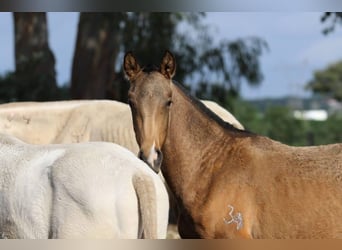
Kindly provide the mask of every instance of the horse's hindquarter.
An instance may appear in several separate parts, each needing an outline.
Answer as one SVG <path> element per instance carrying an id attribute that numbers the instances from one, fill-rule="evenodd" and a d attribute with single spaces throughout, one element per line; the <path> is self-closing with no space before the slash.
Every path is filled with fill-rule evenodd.
<path id="1" fill-rule="evenodd" d="M 259 183 L 260 189 L 256 195 L 256 202 L 260 201 L 259 212 L 259 226 L 264 235 L 269 235 L 273 237 L 292 238 L 342 238 L 342 184 L 341 180 L 342 168 L 342 144 L 316 147 L 294 147 L 280 146 L 279 151 L 273 154 L 273 157 L 265 158 L 267 165 L 274 168 L 267 171 L 269 181 L 263 179 L 264 172 L 260 171 L 258 178 L 264 181 L 265 184 Z M 263 194 L 263 201 L 257 198 Z M 274 232 L 272 235 L 267 231 Z"/>
<path id="2" fill-rule="evenodd" d="M 56 201 L 55 218 L 59 221 L 54 221 L 54 232 L 53 237 L 58 238 L 138 238 L 142 229 L 141 218 L 143 209 L 157 208 L 152 210 L 143 210 L 156 219 L 156 233 L 154 237 L 165 238 L 166 234 L 168 209 L 168 199 L 166 190 L 159 177 L 131 152 L 117 145 L 101 142 L 103 143 L 92 143 L 72 144 L 68 145 L 69 153 L 57 163 L 53 173 L 53 179 L 57 197 L 63 197 L 64 202 L 60 200 Z M 142 189 L 142 191 L 149 191 L 144 194 L 137 192 L 134 176 L 141 176 L 141 182 L 146 182 L 147 186 L 152 188 Z M 80 154 L 83 158 L 74 158 Z M 142 194 L 147 199 L 141 198 Z"/>
<path id="3" fill-rule="evenodd" d="M 48 237 L 50 226 L 50 215 L 52 203 L 51 194 L 52 196 L 52 187 L 50 181 L 50 173 L 51 167 L 57 159 L 63 155 L 64 151 L 59 149 L 51 151 L 47 150 L 33 150 L 29 145 L 21 145 L 18 147 L 12 144 L 10 150 L 7 150 L 7 156 L 1 155 L 2 164 L 1 169 L 1 200 L 1 224 L 0 226 L 3 237 L 24 238 L 38 238 L 43 239 Z M 2 153 L 6 152 L 6 147 L 2 147 Z"/>
<path id="4" fill-rule="evenodd" d="M 70 154 L 60 161 L 56 167 L 53 175 L 56 192 L 56 197 L 63 197 L 63 200 L 57 200 L 55 204 L 55 218 L 59 221 L 54 221 L 54 233 L 53 237 L 58 238 L 138 238 L 138 231 L 139 219 L 137 210 L 138 206 L 135 192 L 132 183 L 132 177 L 134 170 L 130 159 L 134 159 L 134 155 L 127 156 L 126 150 L 118 149 L 116 145 L 107 143 L 87 143 L 85 144 L 69 144 Z M 82 154 L 82 158 L 74 158 Z"/>
<path id="5" fill-rule="evenodd" d="M 335 145 L 320 147 L 295 148 L 273 142 L 269 145 L 251 145 L 235 151 L 222 160 L 225 164 L 220 170 L 216 171 L 203 199 L 204 203 L 197 208 L 193 216 L 198 223 L 197 229 L 201 235 L 207 238 L 336 238 L 342 238 L 342 185 L 341 181 L 342 167 L 342 145 Z M 238 161 L 245 158 L 244 163 Z"/>
<path id="6" fill-rule="evenodd" d="M 252 145 L 248 150 L 250 162 L 245 170 L 237 170 L 238 181 L 235 186 L 226 185 L 227 193 L 231 190 L 235 190 L 233 199 L 236 203 L 236 211 L 240 210 L 244 218 L 244 223 L 249 229 L 251 237 L 262 238 L 342 238 L 342 185 L 341 181 L 342 167 L 342 144 L 317 147 L 291 147 L 272 141 L 267 140 L 264 145 Z"/>
<path id="7" fill-rule="evenodd" d="M 135 188 L 133 184 L 133 176 L 141 172 L 149 176 L 154 190 L 153 200 L 148 200 L 147 204 L 152 203 L 157 206 L 157 211 L 152 210 L 146 212 L 157 217 L 158 222 L 162 219 L 164 228 L 157 228 L 157 238 L 166 233 L 168 206 L 158 206 L 168 200 L 166 191 L 159 177 L 130 151 L 113 143 L 98 142 L 74 144 L 34 146 L 26 144 L 8 135 L 0 135 L 0 158 L 2 162 L 0 166 L 0 237 L 24 238 L 137 238 L 141 230 L 140 217 L 140 205 Z"/>

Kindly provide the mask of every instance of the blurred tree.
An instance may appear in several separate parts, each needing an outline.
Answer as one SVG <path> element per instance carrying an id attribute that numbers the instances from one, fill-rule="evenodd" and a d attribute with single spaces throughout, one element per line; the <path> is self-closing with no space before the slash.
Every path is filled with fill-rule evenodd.
<path id="1" fill-rule="evenodd" d="M 9 72 L 4 75 L 5 76 L 0 76 L 0 103 L 10 102 L 18 100 L 17 97 L 17 87 L 14 78 L 14 72 Z"/>
<path id="2" fill-rule="evenodd" d="M 306 88 L 314 92 L 315 93 L 320 93 L 331 96 L 332 97 L 339 101 L 342 101 L 342 61 L 329 65 L 326 69 L 315 71 L 314 74 L 313 79 L 308 82 L 306 86 Z"/>
<path id="3" fill-rule="evenodd" d="M 220 103 L 226 105 L 232 97 L 238 96 L 242 81 L 256 86 L 261 80 L 262 76 L 259 65 L 259 57 L 267 46 L 263 40 L 256 38 L 239 39 L 235 41 L 222 41 L 215 47 L 213 39 L 209 37 L 208 27 L 203 24 L 204 13 L 147 13 L 141 12 L 117 13 L 81 13 L 78 26 L 78 32 L 73 61 L 71 81 L 71 97 L 75 99 L 99 99 L 106 98 L 126 101 L 128 84 L 124 83 L 124 77 L 121 69 L 123 56 L 126 51 L 133 50 L 141 64 L 159 64 L 165 49 L 171 50 L 175 55 L 178 66 L 175 80 L 179 81 L 187 88 L 200 93 L 197 86 L 203 85 L 206 92 L 201 93 L 211 99 L 215 98 Z M 0 93 L 3 93 L 2 100 L 37 100 L 66 99 L 68 89 L 66 85 L 62 88 L 57 86 L 55 76 L 55 60 L 53 54 L 48 45 L 46 13 L 14 13 L 16 61 L 16 69 L 15 74 L 9 73 L 0 80 Z M 208 77 L 214 75 L 218 77 Z"/>
<path id="4" fill-rule="evenodd" d="M 292 112 L 289 108 L 281 106 L 274 106 L 267 109 L 263 119 L 263 123 L 265 127 L 266 131 L 265 135 L 273 139 L 284 143 L 290 145 L 307 145 L 308 141 L 307 140 L 306 134 L 307 133 L 303 132 L 307 130 L 305 121 L 296 119 L 293 116 Z"/>
<path id="5" fill-rule="evenodd" d="M 129 84 L 124 84 L 124 78 L 121 67 L 123 56 L 126 51 L 133 50 L 141 64 L 158 64 L 166 48 L 167 49 L 173 49 L 175 45 L 176 35 L 182 42 L 185 38 L 180 36 L 176 29 L 179 22 L 186 19 L 191 23 L 195 23 L 197 19 L 196 16 L 202 14 L 156 13 L 146 13 L 141 12 L 137 13 L 81 13 L 80 17 L 76 47 L 73 61 L 72 80 L 71 86 L 73 98 L 108 98 L 125 101 Z M 185 73 L 194 69 L 194 67 L 189 70 L 189 64 L 183 67 L 178 67 L 178 71 L 177 76 L 181 78 Z"/>
<path id="6" fill-rule="evenodd" d="M 9 72 L 4 76 L 0 78 L 0 102 L 19 101 L 30 101 L 28 100 L 43 101 L 61 99 L 66 99 L 68 95 L 68 91 L 65 87 L 59 88 L 56 83 L 55 60 L 53 53 L 49 47 L 48 40 L 47 22 L 45 13 L 13 13 L 15 42 L 15 72 Z"/>
<path id="7" fill-rule="evenodd" d="M 330 21 L 330 25 L 323 29 L 322 33 L 326 35 L 334 31 L 335 27 L 337 24 L 342 25 L 342 12 L 325 12 L 322 16 L 321 18 L 321 22 L 326 22 Z"/>
<path id="8" fill-rule="evenodd" d="M 329 144 L 332 143 L 341 143 L 342 139 L 342 117 L 337 114 L 333 114 L 329 116 L 327 120 L 323 122 L 317 121 L 311 121 L 310 124 L 310 130 L 313 135 L 315 145 Z"/>
<path id="9" fill-rule="evenodd" d="M 13 13 L 14 21 L 15 49 L 15 73 L 11 78 L 14 85 L 10 88 L 16 87 L 12 96 L 19 100 L 48 100 L 55 99 L 58 90 L 56 82 L 55 61 L 54 55 L 49 47 L 47 26 L 46 13 Z"/>
<path id="10" fill-rule="evenodd" d="M 208 62 L 202 64 L 204 69 L 202 71 L 203 77 L 207 78 L 207 82 L 211 80 L 207 76 L 208 71 L 212 71 L 217 74 L 218 78 L 220 78 L 222 83 L 225 83 L 227 87 L 233 95 L 238 95 L 240 91 L 242 81 L 245 80 L 251 85 L 258 85 L 261 81 L 263 77 L 260 68 L 259 58 L 264 50 L 268 47 L 265 41 L 256 37 L 248 37 L 250 38 L 239 39 L 232 41 L 222 41 L 218 47 L 213 47 L 204 52 L 201 59 L 202 62 Z"/>
<path id="11" fill-rule="evenodd" d="M 189 33 L 184 33 L 178 29 L 181 24 L 187 25 L 188 27 L 193 33 L 205 31 L 205 27 L 200 25 L 201 18 L 204 17 L 204 13 L 200 13 L 156 12 L 150 13 L 146 12 L 127 13 L 127 18 L 123 30 L 123 39 L 121 45 L 121 52 L 133 51 L 140 63 L 144 65 L 159 65 L 162 57 L 166 49 L 171 50 L 175 56 L 178 63 L 177 66 L 177 80 L 183 81 L 187 75 L 194 71 L 197 66 L 195 60 L 190 60 L 197 56 L 195 48 L 191 42 L 193 42 Z M 201 40 L 195 44 L 200 46 Z M 120 60 L 120 67 L 122 63 Z"/>
<path id="12" fill-rule="evenodd" d="M 76 44 L 73 61 L 71 81 L 71 94 L 73 99 L 103 99 L 109 97 L 109 95 L 115 99 L 119 99 L 118 94 L 114 92 L 110 93 L 113 89 L 111 87 L 115 74 L 114 66 L 119 50 L 120 38 L 120 28 L 127 15 L 123 13 L 116 12 L 114 13 L 81 13 L 79 19 L 77 39 Z"/>
<path id="13" fill-rule="evenodd" d="M 202 79 L 197 89 L 196 94 L 201 97 L 205 96 L 206 98 L 213 99 L 225 107 L 227 107 L 232 110 L 234 106 L 231 101 L 239 96 L 242 82 L 246 82 L 252 86 L 258 86 L 263 78 L 260 68 L 260 57 L 264 51 L 268 48 L 267 43 L 262 39 L 255 37 L 248 37 L 250 38 L 239 39 L 232 41 L 222 41 L 218 47 L 212 47 L 207 49 L 201 56 L 201 63 L 200 70 Z M 214 74 L 216 77 L 216 84 L 209 84 L 212 80 Z"/>
<path id="14" fill-rule="evenodd" d="M 259 57 L 266 46 L 265 42 L 259 38 L 241 39 L 232 42 L 228 41 L 222 42 L 216 47 L 212 45 L 212 39 L 207 36 L 207 27 L 201 23 L 205 13 L 150 13 L 141 12 L 137 13 L 81 13 L 72 74 L 72 97 L 77 98 L 110 98 L 125 101 L 129 84 L 123 84 L 123 76 L 121 67 L 123 56 L 126 51 L 133 51 L 142 65 L 151 64 L 158 65 L 166 48 L 174 53 L 177 63 L 177 73 L 175 79 L 190 88 L 196 89 L 199 76 L 201 84 L 208 85 L 218 81 L 225 91 L 236 96 L 240 90 L 240 86 L 243 79 L 252 85 L 261 82 L 262 76 L 259 65 Z M 218 79 L 212 79 L 205 77 L 208 73 L 221 75 Z M 214 83 L 212 91 L 216 92 Z"/>
<path id="15" fill-rule="evenodd" d="M 237 98 L 232 101 L 232 108 L 234 111 L 234 115 L 237 119 L 237 120 L 241 122 L 245 128 L 245 129 L 262 135 L 266 135 L 266 129 L 263 123 L 263 116 L 261 112 L 255 107 L 246 101 L 239 99 L 241 98 Z"/>
<path id="16" fill-rule="evenodd" d="M 185 84 L 185 78 L 198 69 L 199 48 L 203 48 L 206 40 L 206 27 L 199 22 L 205 16 L 204 13 L 195 13 L 191 12 L 187 13 L 169 12 L 154 12 L 150 13 L 144 12 L 135 12 L 133 13 L 128 13 L 122 32 L 122 40 L 120 49 L 123 54 L 128 51 L 133 51 L 141 65 L 154 65 L 159 66 L 161 58 L 166 50 L 170 50 L 175 56 L 177 64 L 177 73 L 174 79 L 190 89 L 190 86 Z M 128 87 L 128 84 L 122 84 L 123 78 L 121 66 L 122 64 L 122 57 L 120 57 L 116 63 L 119 77 L 115 87 L 117 88 L 121 86 L 121 93 L 126 99 Z M 194 38 L 189 34 L 193 34 L 197 38 L 194 42 Z M 180 28 L 181 25 L 187 31 L 182 31 Z"/>
<path id="17" fill-rule="evenodd" d="M 318 145 L 336 143 L 340 143 L 342 140 L 342 114 L 338 112 L 331 114 L 326 121 L 303 120 L 299 120 L 293 117 L 293 109 L 283 106 L 274 105 L 272 106 L 267 105 L 265 113 L 264 113 L 249 102 L 237 99 L 233 101 L 234 109 L 234 116 L 243 124 L 246 129 L 255 133 L 269 137 L 273 139 L 289 145 L 303 146 L 310 145 Z"/>

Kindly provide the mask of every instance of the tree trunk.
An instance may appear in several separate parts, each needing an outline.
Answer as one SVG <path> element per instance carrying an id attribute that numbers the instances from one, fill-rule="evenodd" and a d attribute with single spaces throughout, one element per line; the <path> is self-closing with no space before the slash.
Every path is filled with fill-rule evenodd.
<path id="1" fill-rule="evenodd" d="M 56 98 L 57 92 L 55 65 L 55 58 L 48 44 L 48 37 L 46 13 L 14 13 L 15 54 L 15 72 L 16 80 L 21 83 L 23 88 L 18 93 L 18 100 L 51 100 Z"/>
<path id="2" fill-rule="evenodd" d="M 119 93 L 113 88 L 113 84 L 115 77 L 115 63 L 119 50 L 119 45 L 118 41 L 119 37 L 119 23 L 124 14 L 120 13 L 81 13 L 78 27 L 78 31 L 75 51 L 73 61 L 71 84 L 71 94 L 73 99 L 101 99 L 108 98 L 119 99 Z"/>

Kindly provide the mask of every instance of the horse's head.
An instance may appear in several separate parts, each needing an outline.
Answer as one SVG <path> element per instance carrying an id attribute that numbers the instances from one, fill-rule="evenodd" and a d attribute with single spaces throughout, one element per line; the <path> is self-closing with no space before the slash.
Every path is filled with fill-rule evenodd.
<path id="1" fill-rule="evenodd" d="M 140 148 L 139 157 L 152 167 L 155 172 L 159 172 L 163 157 L 161 149 L 166 137 L 169 121 L 169 113 L 172 102 L 172 92 L 171 88 L 172 78 L 175 73 L 176 66 L 174 57 L 168 50 L 163 57 L 162 61 L 158 70 L 147 71 L 140 67 L 132 53 L 128 52 L 125 56 L 124 61 L 124 68 L 125 74 L 130 83 L 130 88 L 128 94 L 129 103 L 131 108 L 135 133 L 137 142 Z"/>

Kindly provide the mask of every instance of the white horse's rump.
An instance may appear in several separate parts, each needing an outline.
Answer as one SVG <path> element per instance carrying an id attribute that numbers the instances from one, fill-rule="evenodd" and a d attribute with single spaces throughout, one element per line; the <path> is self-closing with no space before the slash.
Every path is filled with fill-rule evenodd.
<path id="1" fill-rule="evenodd" d="M 111 143 L 99 142 L 63 145 L 52 145 L 42 146 L 26 144 L 8 135 L 0 135 L 0 237 L 5 238 L 135 238 L 141 237 L 143 229 L 145 238 L 165 238 L 168 220 L 168 196 L 162 181 L 153 171 L 126 149 Z"/>

